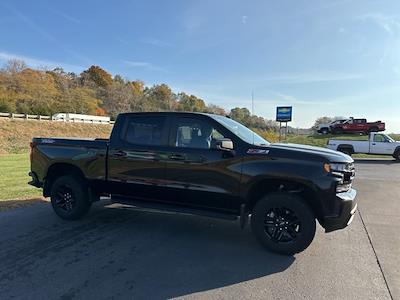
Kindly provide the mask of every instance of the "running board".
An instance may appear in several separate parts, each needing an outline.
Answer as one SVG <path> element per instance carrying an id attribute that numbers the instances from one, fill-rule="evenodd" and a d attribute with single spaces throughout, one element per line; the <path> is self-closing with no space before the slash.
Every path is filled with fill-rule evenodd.
<path id="1" fill-rule="evenodd" d="M 157 202 L 144 201 L 135 199 L 127 199 L 113 196 L 111 199 L 112 202 L 122 204 L 129 207 L 131 209 L 142 211 L 167 212 L 186 215 L 190 215 L 207 217 L 227 220 L 234 221 L 239 220 L 240 216 L 233 214 L 213 211 L 209 211 L 204 209 L 200 209 L 168 204 Z"/>

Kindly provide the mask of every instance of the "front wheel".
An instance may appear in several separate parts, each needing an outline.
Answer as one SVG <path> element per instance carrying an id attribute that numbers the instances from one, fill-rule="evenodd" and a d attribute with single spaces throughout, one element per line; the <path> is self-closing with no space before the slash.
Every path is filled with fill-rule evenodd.
<path id="1" fill-rule="evenodd" d="M 82 181 L 78 181 L 75 177 L 67 175 L 56 179 L 52 186 L 51 191 L 51 200 L 52 206 L 56 214 L 63 219 L 68 220 L 75 220 L 80 218 L 88 212 L 91 206 L 91 203 L 89 199 L 89 195 L 87 187 Z"/>
<path id="2" fill-rule="evenodd" d="M 327 128 L 323 128 L 322 130 L 321 128 L 321 133 L 325 135 L 328 134 L 329 134 L 329 129 Z"/>
<path id="3" fill-rule="evenodd" d="M 316 229 L 316 223 L 314 214 L 305 202 L 298 196 L 286 193 L 272 193 L 259 200 L 256 204 L 252 211 L 251 220 L 251 224 L 252 230 L 258 240 L 264 247 L 273 252 L 287 255 L 291 255 L 302 251 L 310 245 L 314 237 Z"/>
<path id="4" fill-rule="evenodd" d="M 394 157 L 396 160 L 396 161 L 400 163 L 400 150 L 395 153 Z"/>

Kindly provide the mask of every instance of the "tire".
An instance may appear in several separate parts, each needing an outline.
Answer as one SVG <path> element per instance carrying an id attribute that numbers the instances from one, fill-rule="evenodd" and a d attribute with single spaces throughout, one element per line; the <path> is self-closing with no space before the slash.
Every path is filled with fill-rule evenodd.
<path id="1" fill-rule="evenodd" d="M 334 134 L 339 135 L 343 133 L 341 129 L 335 129 L 331 132 Z"/>
<path id="2" fill-rule="evenodd" d="M 53 209 L 58 216 L 63 219 L 68 220 L 76 220 L 82 217 L 90 210 L 91 204 L 89 197 L 88 189 L 86 185 L 73 176 L 67 175 L 56 179 L 52 186 L 50 196 L 51 194 L 51 202 Z"/>
<path id="3" fill-rule="evenodd" d="M 345 148 L 341 149 L 338 150 L 338 151 L 343 153 L 349 156 L 352 156 L 353 152 L 349 149 Z"/>
<path id="4" fill-rule="evenodd" d="M 400 150 L 399 150 L 395 152 L 394 157 L 396 160 L 396 162 L 400 163 Z"/>
<path id="5" fill-rule="evenodd" d="M 321 133 L 325 135 L 328 134 L 329 134 L 329 129 L 327 128 L 323 128 L 322 130 L 321 128 Z"/>
<path id="6" fill-rule="evenodd" d="M 286 193 L 272 193 L 260 199 L 253 208 L 251 218 L 251 225 L 252 231 L 260 243 L 267 249 L 273 252 L 286 255 L 292 255 L 300 252 L 307 248 L 311 243 L 315 235 L 316 227 L 315 216 L 307 204 L 299 197 L 295 195 Z"/>

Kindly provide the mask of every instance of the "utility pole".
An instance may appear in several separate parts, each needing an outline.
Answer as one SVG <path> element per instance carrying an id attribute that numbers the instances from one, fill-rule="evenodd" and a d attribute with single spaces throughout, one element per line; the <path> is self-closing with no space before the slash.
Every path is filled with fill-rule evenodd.
<path id="1" fill-rule="evenodd" d="M 254 114 L 254 94 L 253 89 L 251 93 L 252 103 L 252 112 L 251 112 L 253 116 Z"/>

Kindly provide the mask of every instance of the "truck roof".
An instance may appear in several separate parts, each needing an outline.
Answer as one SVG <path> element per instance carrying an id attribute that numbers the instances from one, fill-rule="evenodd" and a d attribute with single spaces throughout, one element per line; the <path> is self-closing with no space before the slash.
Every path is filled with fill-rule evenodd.
<path id="1" fill-rule="evenodd" d="M 121 113 L 118 115 L 123 115 L 127 116 L 132 115 L 202 115 L 211 117 L 214 116 L 223 116 L 225 115 L 220 115 L 207 113 L 197 112 L 187 112 L 169 111 L 165 111 L 163 112 L 133 112 Z"/>

